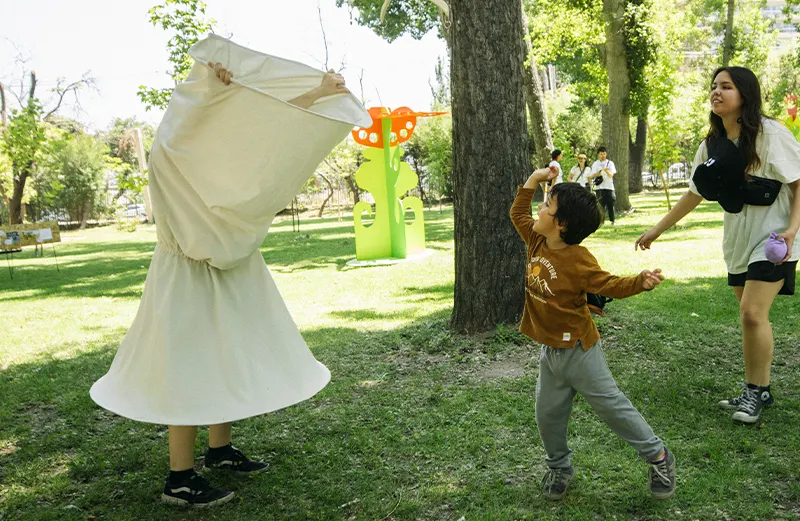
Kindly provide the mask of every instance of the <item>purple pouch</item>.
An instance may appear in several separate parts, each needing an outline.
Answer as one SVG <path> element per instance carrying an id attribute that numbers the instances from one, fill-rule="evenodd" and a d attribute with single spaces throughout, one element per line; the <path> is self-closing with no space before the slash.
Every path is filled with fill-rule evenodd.
<path id="1" fill-rule="evenodd" d="M 767 260 L 773 263 L 778 263 L 784 258 L 787 252 L 787 246 L 784 239 L 778 236 L 775 232 L 771 232 L 770 237 L 767 241 L 765 247 L 765 253 Z"/>

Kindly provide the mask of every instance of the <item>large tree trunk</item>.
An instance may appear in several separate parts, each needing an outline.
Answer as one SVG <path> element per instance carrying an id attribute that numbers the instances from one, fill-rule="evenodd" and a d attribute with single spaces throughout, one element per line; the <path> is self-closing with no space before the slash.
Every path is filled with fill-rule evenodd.
<path id="1" fill-rule="evenodd" d="M 493 329 L 497 324 L 515 322 L 520 318 L 524 300 L 525 246 L 514 229 L 508 214 L 518 185 L 525 179 L 530 167 L 524 96 L 523 61 L 525 49 L 523 38 L 520 0 L 500 0 L 493 2 L 478 0 L 451 0 L 451 82 L 453 125 L 453 164 L 455 243 L 455 280 L 454 309 L 450 324 L 454 329 L 471 333 Z"/>
<path id="2" fill-rule="evenodd" d="M 610 139 L 610 117 L 609 106 L 606 102 L 601 105 L 601 115 L 602 137 L 601 141 L 603 146 L 607 146 Z"/>
<path id="3" fill-rule="evenodd" d="M 735 0 L 727 0 L 727 19 L 725 29 L 723 48 L 723 66 L 727 67 L 733 53 L 733 30 L 735 6 Z"/>
<path id="4" fill-rule="evenodd" d="M 530 126 L 531 152 L 533 163 L 536 168 L 542 167 L 550 163 L 550 154 L 553 149 L 552 135 L 544 103 L 544 95 L 540 77 L 537 72 L 537 65 L 532 54 L 530 40 L 529 28 L 526 14 L 523 9 L 522 15 L 525 47 L 524 64 L 524 74 L 525 98 L 530 118 Z"/>
<path id="5" fill-rule="evenodd" d="M 630 194 L 639 193 L 643 190 L 642 176 L 642 172 L 644 164 L 647 138 L 647 118 L 638 117 L 637 120 L 637 125 L 635 141 L 631 140 L 629 150 L 630 163 L 628 188 Z"/>
<path id="6" fill-rule="evenodd" d="M 627 105 L 630 88 L 626 56 L 626 49 L 623 31 L 623 20 L 626 0 L 603 0 L 606 21 L 606 68 L 609 82 L 608 133 L 608 156 L 615 164 L 617 172 L 613 179 L 617 198 L 616 207 L 624 212 L 630 209 L 628 190 L 629 144 L 630 135 Z"/>

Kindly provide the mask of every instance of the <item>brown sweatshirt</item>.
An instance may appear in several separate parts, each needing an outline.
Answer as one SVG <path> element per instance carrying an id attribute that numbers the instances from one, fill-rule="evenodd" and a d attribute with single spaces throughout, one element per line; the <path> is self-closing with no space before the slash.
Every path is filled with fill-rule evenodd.
<path id="1" fill-rule="evenodd" d="M 584 350 L 588 350 L 599 340 L 600 336 L 587 305 L 586 292 L 619 299 L 628 297 L 645 291 L 641 274 L 635 277 L 617 277 L 603 270 L 588 249 L 579 245 L 570 245 L 560 250 L 552 250 L 547 247 L 545 237 L 532 230 L 535 222 L 531 215 L 531 202 L 535 191 L 520 187 L 510 212 L 512 222 L 527 245 L 525 306 L 520 327 L 521 332 L 536 341 L 554 348 L 574 348 L 579 339 Z"/>

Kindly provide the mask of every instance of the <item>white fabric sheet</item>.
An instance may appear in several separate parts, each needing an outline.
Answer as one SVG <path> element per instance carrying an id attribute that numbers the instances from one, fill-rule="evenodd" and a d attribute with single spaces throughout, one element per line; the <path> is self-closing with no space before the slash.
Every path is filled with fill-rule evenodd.
<path id="1" fill-rule="evenodd" d="M 194 45 L 190 52 L 196 62 L 186 81 L 177 86 L 158 130 L 150 156 L 149 179 L 159 241 L 148 273 L 138 313 L 107 374 L 94 384 L 90 393 L 96 404 L 133 420 L 172 425 L 204 425 L 228 422 L 272 411 L 309 399 L 327 384 L 331 374 L 309 351 L 290 315 L 258 250 L 276 213 L 286 207 L 318 165 L 354 126 L 370 127 L 372 120 L 355 96 L 344 94 L 321 99 L 307 111 L 285 102 L 319 86 L 323 73 L 305 65 L 250 50 L 213 35 Z M 234 83 L 226 87 L 205 63 L 218 61 L 234 72 Z"/>

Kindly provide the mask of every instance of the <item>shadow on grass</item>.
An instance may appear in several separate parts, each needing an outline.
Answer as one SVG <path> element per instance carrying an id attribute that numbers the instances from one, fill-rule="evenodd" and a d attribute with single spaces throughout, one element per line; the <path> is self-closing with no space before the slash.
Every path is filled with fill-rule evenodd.
<path id="1" fill-rule="evenodd" d="M 113 244 L 109 243 L 70 244 L 60 249 L 57 263 L 52 257 L 34 259 L 31 250 L 15 260 L 13 281 L 7 272 L 0 271 L 0 301 L 13 301 L 65 296 L 76 297 L 139 297 L 151 258 L 155 243 L 144 242 L 140 243 Z"/>
<path id="2" fill-rule="evenodd" d="M 8 302 L 67 296 L 133 298 L 140 297 L 154 248 L 155 241 L 113 243 L 105 242 L 83 243 L 68 243 L 58 248 L 57 268 L 55 259 L 49 256 L 43 259 L 34 258 L 32 248 L 15 255 L 13 280 L 4 266 L 0 266 L 0 300 Z M 261 249 L 268 267 L 277 273 L 289 273 L 332 266 L 338 271 L 350 269 L 345 263 L 355 258 L 355 242 L 352 233 L 352 224 L 331 228 L 311 229 L 301 234 L 281 233 L 269 233 Z M 445 250 L 451 248 L 447 245 L 452 239 L 452 212 L 440 215 L 432 211 L 431 221 L 426 223 L 427 248 Z M 337 222 L 335 218 L 316 220 L 323 224 Z M 348 234 L 346 238 L 329 238 L 337 234 Z M 278 226 L 286 227 L 286 222 Z"/>
<path id="3" fill-rule="evenodd" d="M 311 228 L 317 221 L 313 222 L 304 232 L 292 234 L 288 233 L 274 234 L 270 233 L 261 248 L 262 253 L 268 266 L 279 273 L 290 273 L 327 267 L 333 267 L 338 271 L 354 269 L 345 265 L 349 261 L 355 259 L 356 247 L 352 224 L 325 228 Z M 426 237 L 426 248 L 437 250 L 448 250 L 452 248 L 453 230 L 452 216 L 446 213 L 441 216 L 436 215 L 429 220 L 426 213 L 425 233 Z M 323 219 L 319 221 L 338 222 L 334 219 Z M 332 235 L 343 235 L 340 237 L 329 237 Z"/>
<path id="4" fill-rule="evenodd" d="M 543 454 L 534 422 L 533 394 L 537 369 L 537 347 L 502 330 L 480 340 L 453 335 L 445 327 L 449 312 L 439 311 L 386 331 L 364 331 L 349 327 L 319 327 L 302 332 L 317 357 L 333 371 L 332 384 L 311 400 L 282 411 L 235 423 L 236 443 L 271 463 L 269 472 L 247 480 L 212 474 L 214 484 L 235 488 L 240 499 L 225 507 L 198 514 L 172 510 L 156 502 L 167 467 L 167 440 L 163 427 L 136 423 L 108 414 L 91 403 L 88 387 L 107 370 L 123 331 L 110 330 L 92 350 L 72 358 L 13 365 L 0 375 L 0 460 L 4 490 L 0 504 L 8 519 L 162 519 L 179 516 L 183 519 L 406 519 L 589 520 L 598 519 L 669 520 L 718 519 L 721 512 L 734 519 L 786 518 L 778 506 L 800 504 L 800 488 L 787 486 L 800 462 L 795 410 L 800 406 L 798 364 L 781 366 L 774 372 L 780 397 L 759 429 L 737 426 L 712 404 L 733 389 L 742 365 L 737 346 L 736 303 L 722 278 L 701 278 L 610 304 L 600 324 L 610 365 L 621 387 L 678 457 L 680 489 L 676 499 L 660 504 L 647 496 L 645 465 L 595 417 L 583 400 L 577 399 L 569 432 L 578 474 L 568 496 L 556 509 L 538 494 Z M 780 358 L 797 357 L 800 344 L 792 319 L 797 314 L 787 298 L 773 309 Z M 451 298 L 451 286 L 411 287 L 429 298 Z"/>

